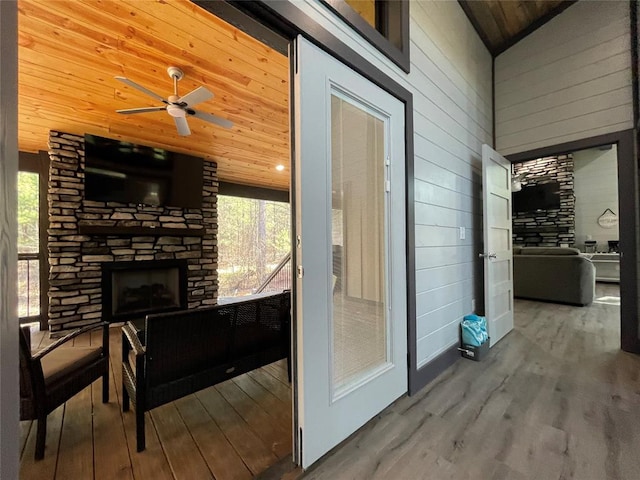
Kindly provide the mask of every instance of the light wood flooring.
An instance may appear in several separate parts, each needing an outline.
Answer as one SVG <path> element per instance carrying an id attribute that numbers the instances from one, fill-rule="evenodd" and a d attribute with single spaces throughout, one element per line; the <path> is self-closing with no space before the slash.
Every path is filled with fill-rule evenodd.
<path id="1" fill-rule="evenodd" d="M 522 300 L 515 301 L 515 329 L 496 345 L 483 362 L 460 360 L 415 396 L 401 398 L 303 475 L 303 479 L 484 480 L 569 480 L 632 480 L 640 478 L 640 357 L 619 351 L 619 328 L 618 285 L 598 283 L 597 302 L 588 307 L 576 307 Z M 260 478 L 298 478 L 301 472 L 282 462 Z"/>
<path id="2" fill-rule="evenodd" d="M 201 479 L 232 480 L 249 479 L 268 468 L 279 460 L 292 455 L 291 389 L 287 379 L 286 360 L 280 361 L 155 409 L 146 414 L 147 449 L 142 453 L 136 452 L 134 411 L 122 413 L 121 356 L 121 341 L 120 328 L 112 328 L 110 334 L 111 376 L 109 405 L 101 403 L 101 379 L 48 416 L 45 459 L 34 462 L 36 422 L 20 422 L 21 465 L 20 478 L 24 480 L 56 479 L 91 480 L 133 479 L 150 480 L 175 479 Z M 101 343 L 100 331 L 91 336 L 77 337 L 76 344 Z M 36 348 L 48 342 L 47 336 L 34 331 L 32 343 Z"/>

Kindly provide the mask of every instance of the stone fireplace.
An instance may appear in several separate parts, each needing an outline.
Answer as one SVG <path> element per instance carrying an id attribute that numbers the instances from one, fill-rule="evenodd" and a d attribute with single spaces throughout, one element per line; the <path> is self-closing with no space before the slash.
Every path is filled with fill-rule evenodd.
<path id="1" fill-rule="evenodd" d="M 138 262 L 112 262 L 102 264 L 102 308 L 103 320 L 115 322 L 144 317 L 147 313 L 157 313 L 187 308 L 187 272 L 188 266 L 186 260 L 154 260 Z"/>
<path id="2" fill-rule="evenodd" d="M 184 266 L 185 286 L 173 299 L 180 307 L 193 308 L 215 304 L 217 297 L 217 250 L 216 246 L 217 224 L 216 202 L 218 186 L 215 162 L 205 161 L 203 171 L 202 208 L 194 209 L 89 201 L 84 200 L 84 136 L 52 131 L 49 140 L 50 163 L 48 189 L 49 223 L 48 235 L 49 275 L 49 324 L 52 337 L 62 335 L 71 329 L 109 319 L 116 321 L 104 307 L 113 305 L 103 286 L 103 272 L 112 264 L 134 262 L 136 270 L 147 262 L 180 261 Z M 146 291 L 157 301 L 169 301 L 167 292 L 158 290 L 158 283 L 168 282 L 165 287 L 176 284 L 167 278 L 161 281 L 152 277 L 144 282 L 131 275 L 121 281 L 132 283 L 124 295 L 134 311 L 147 300 L 135 300 Z"/>

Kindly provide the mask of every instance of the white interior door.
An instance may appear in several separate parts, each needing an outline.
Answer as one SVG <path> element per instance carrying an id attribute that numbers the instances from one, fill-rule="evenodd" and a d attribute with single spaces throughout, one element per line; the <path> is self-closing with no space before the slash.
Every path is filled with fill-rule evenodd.
<path id="1" fill-rule="evenodd" d="M 513 329 L 513 268 L 512 245 L 512 205 L 511 182 L 511 163 L 486 144 L 482 148 L 483 188 L 483 215 L 484 253 L 480 255 L 485 259 L 484 267 L 485 295 L 485 312 L 491 347 Z"/>
<path id="2" fill-rule="evenodd" d="M 296 232 L 297 378 L 294 388 L 298 427 L 296 442 L 297 461 L 306 468 L 407 391 L 407 345 L 404 170 L 404 104 L 302 38 L 297 38 L 297 67 L 295 78 L 296 153 L 295 164 Z"/>

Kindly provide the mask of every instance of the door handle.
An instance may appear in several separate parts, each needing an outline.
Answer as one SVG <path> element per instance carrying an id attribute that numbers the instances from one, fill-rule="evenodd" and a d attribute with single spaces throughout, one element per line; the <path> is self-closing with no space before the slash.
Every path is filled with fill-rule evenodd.
<path id="1" fill-rule="evenodd" d="M 483 253 L 480 253 L 479 256 L 479 258 L 484 258 L 493 259 L 497 258 L 497 254 L 495 253 L 491 253 L 487 254 Z"/>

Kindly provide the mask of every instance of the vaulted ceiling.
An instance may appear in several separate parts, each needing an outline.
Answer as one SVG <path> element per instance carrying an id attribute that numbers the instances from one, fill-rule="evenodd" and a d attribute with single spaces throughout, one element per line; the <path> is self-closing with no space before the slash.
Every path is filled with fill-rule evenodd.
<path id="1" fill-rule="evenodd" d="M 71 1 L 19 0 L 19 149 L 30 152 L 46 150 L 49 129 L 79 134 L 89 133 L 201 156 L 218 163 L 220 180 L 288 190 L 289 180 L 289 82 L 288 59 L 187 0 L 157 1 L 123 0 L 75 0 Z M 166 70 L 170 66 L 179 66 L 186 75 L 179 85 L 179 93 L 183 95 L 201 85 L 215 93 L 215 98 L 198 105 L 198 109 L 229 119 L 236 125 L 227 129 L 189 117 L 192 135 L 184 137 L 178 135 L 173 120 L 165 111 L 133 115 L 119 115 L 115 109 L 157 106 L 158 101 L 116 80 L 114 76 L 124 76 L 166 98 L 174 88 Z M 275 171 L 278 164 L 286 165 L 285 171 Z"/>
<path id="2" fill-rule="evenodd" d="M 483 41 L 493 55 L 499 54 L 525 35 L 536 29 L 551 18 L 561 12 L 577 0 L 459 0 L 460 4 Z"/>

